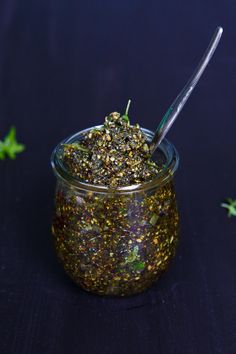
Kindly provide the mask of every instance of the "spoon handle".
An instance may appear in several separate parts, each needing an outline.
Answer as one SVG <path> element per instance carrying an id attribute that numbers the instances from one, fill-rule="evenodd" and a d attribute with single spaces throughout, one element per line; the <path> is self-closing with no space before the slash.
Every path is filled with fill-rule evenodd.
<path id="1" fill-rule="evenodd" d="M 156 131 L 152 141 L 150 145 L 150 150 L 152 154 L 161 142 L 171 127 L 177 117 L 184 106 L 203 73 L 206 67 L 213 55 L 217 47 L 223 32 L 223 28 L 218 26 L 206 51 L 203 56 L 197 67 L 187 83 L 171 105 L 165 114 L 160 123 Z"/>

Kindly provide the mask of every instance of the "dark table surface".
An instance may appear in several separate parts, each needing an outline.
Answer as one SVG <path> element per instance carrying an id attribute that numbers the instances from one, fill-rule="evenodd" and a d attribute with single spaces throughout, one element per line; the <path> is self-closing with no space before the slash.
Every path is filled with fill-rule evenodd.
<path id="1" fill-rule="evenodd" d="M 219 203 L 226 197 L 236 197 L 236 98 L 236 60 L 235 1 L 148 1 L 134 0 L 114 2 L 110 1 L 44 0 L 36 1 L 0 0 L 0 137 L 4 136 L 12 124 L 16 125 L 18 137 L 28 148 L 14 161 L 0 161 L 0 354 L 41 354 L 88 353 L 115 354 L 174 353 L 183 354 L 236 353 L 236 218 L 229 219 Z M 220 24 L 225 28 L 222 42 L 205 74 L 168 137 L 178 149 L 182 161 L 176 176 L 176 187 L 181 218 L 181 240 L 177 254 L 168 271 L 150 290 L 140 295 L 124 299 L 108 299 L 88 294 L 74 285 L 67 277 L 58 263 L 53 249 L 50 228 L 55 182 L 49 162 L 51 150 L 61 139 L 85 127 L 100 123 L 108 112 L 124 109 L 128 98 L 132 98 L 131 119 L 152 130 L 175 96 L 185 83 L 206 47 L 215 27 Z"/>

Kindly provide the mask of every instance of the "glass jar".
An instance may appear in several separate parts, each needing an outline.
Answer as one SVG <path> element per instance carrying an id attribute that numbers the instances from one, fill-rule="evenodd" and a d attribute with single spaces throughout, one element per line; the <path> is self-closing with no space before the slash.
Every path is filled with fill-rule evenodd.
<path id="1" fill-rule="evenodd" d="M 143 291 L 154 283 L 167 268 L 170 261 L 175 253 L 178 239 L 179 221 L 173 180 L 173 176 L 178 166 L 178 153 L 172 144 L 165 138 L 154 154 L 153 160 L 164 163 L 164 167 L 161 173 L 151 181 L 140 184 L 123 187 L 113 190 L 105 186 L 93 185 L 82 182 L 70 175 L 62 163 L 62 144 L 71 143 L 83 139 L 84 134 L 97 126 L 82 131 L 61 142 L 55 149 L 52 155 L 51 163 L 57 178 L 55 205 L 52 230 L 57 255 L 66 272 L 73 280 L 77 284 L 86 290 L 97 294 L 122 296 L 135 294 Z M 150 142 L 154 133 L 146 129 L 142 130 Z"/>

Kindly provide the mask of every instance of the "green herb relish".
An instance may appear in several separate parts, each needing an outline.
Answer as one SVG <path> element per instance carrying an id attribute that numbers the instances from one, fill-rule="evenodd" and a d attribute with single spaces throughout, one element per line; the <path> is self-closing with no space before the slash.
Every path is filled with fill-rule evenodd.
<path id="1" fill-rule="evenodd" d="M 131 126 L 127 113 L 122 116 L 118 112 L 114 112 L 105 118 L 103 126 L 99 129 L 93 129 L 86 133 L 83 140 L 69 144 L 64 144 L 63 164 L 71 175 L 87 183 L 112 187 L 133 185 L 152 180 L 161 170 L 161 166 L 152 161 L 147 138 L 138 124 Z"/>
<path id="2" fill-rule="evenodd" d="M 83 136 L 83 139 L 63 146 L 63 152 L 62 157 L 64 166 L 72 176 L 91 184 L 114 187 L 114 193 L 102 193 L 75 189 L 62 180 L 58 180 L 56 196 L 56 206 L 53 221 L 53 231 L 56 250 L 59 258 L 69 276 L 79 285 L 86 290 L 102 295 L 116 295 L 120 296 L 131 295 L 145 290 L 164 272 L 175 253 L 178 239 L 178 215 L 172 177 L 165 185 L 156 186 L 150 190 L 142 190 L 129 193 L 116 193 L 116 187 L 136 184 L 152 180 L 162 169 L 160 165 L 152 161 L 146 136 L 141 130 L 138 124 L 131 127 L 128 116 L 128 109 L 124 116 L 115 112 L 106 117 L 104 124 L 101 128 L 91 130 Z"/>

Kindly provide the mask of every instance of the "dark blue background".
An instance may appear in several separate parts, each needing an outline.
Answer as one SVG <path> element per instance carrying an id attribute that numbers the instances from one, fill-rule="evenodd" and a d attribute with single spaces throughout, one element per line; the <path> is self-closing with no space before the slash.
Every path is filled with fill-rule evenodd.
<path id="1" fill-rule="evenodd" d="M 128 0 L 124 1 L 0 0 L 0 137 L 4 136 L 12 124 L 16 124 L 19 140 L 26 144 L 27 150 L 14 161 L 0 162 L 0 270 L 1 274 L 0 301 L 0 354 L 97 354 L 145 354 L 236 353 L 236 218 L 228 219 L 220 203 L 226 196 L 236 197 L 236 141 L 236 32 L 235 27 L 236 1 L 203 0 L 160 1 Z M 225 27 L 222 42 L 201 81 L 168 136 L 180 152 L 181 164 L 175 179 L 181 216 L 181 241 L 177 255 L 169 270 L 153 288 L 143 294 L 127 299 L 107 299 L 88 294 L 76 287 L 64 274 L 56 259 L 51 242 L 50 226 L 55 181 L 49 163 L 50 154 L 54 146 L 63 138 L 85 127 L 101 123 L 106 114 L 114 110 L 123 111 L 128 99 L 132 98 L 131 120 L 153 130 L 169 105 L 188 79 L 204 51 L 217 25 Z"/>

